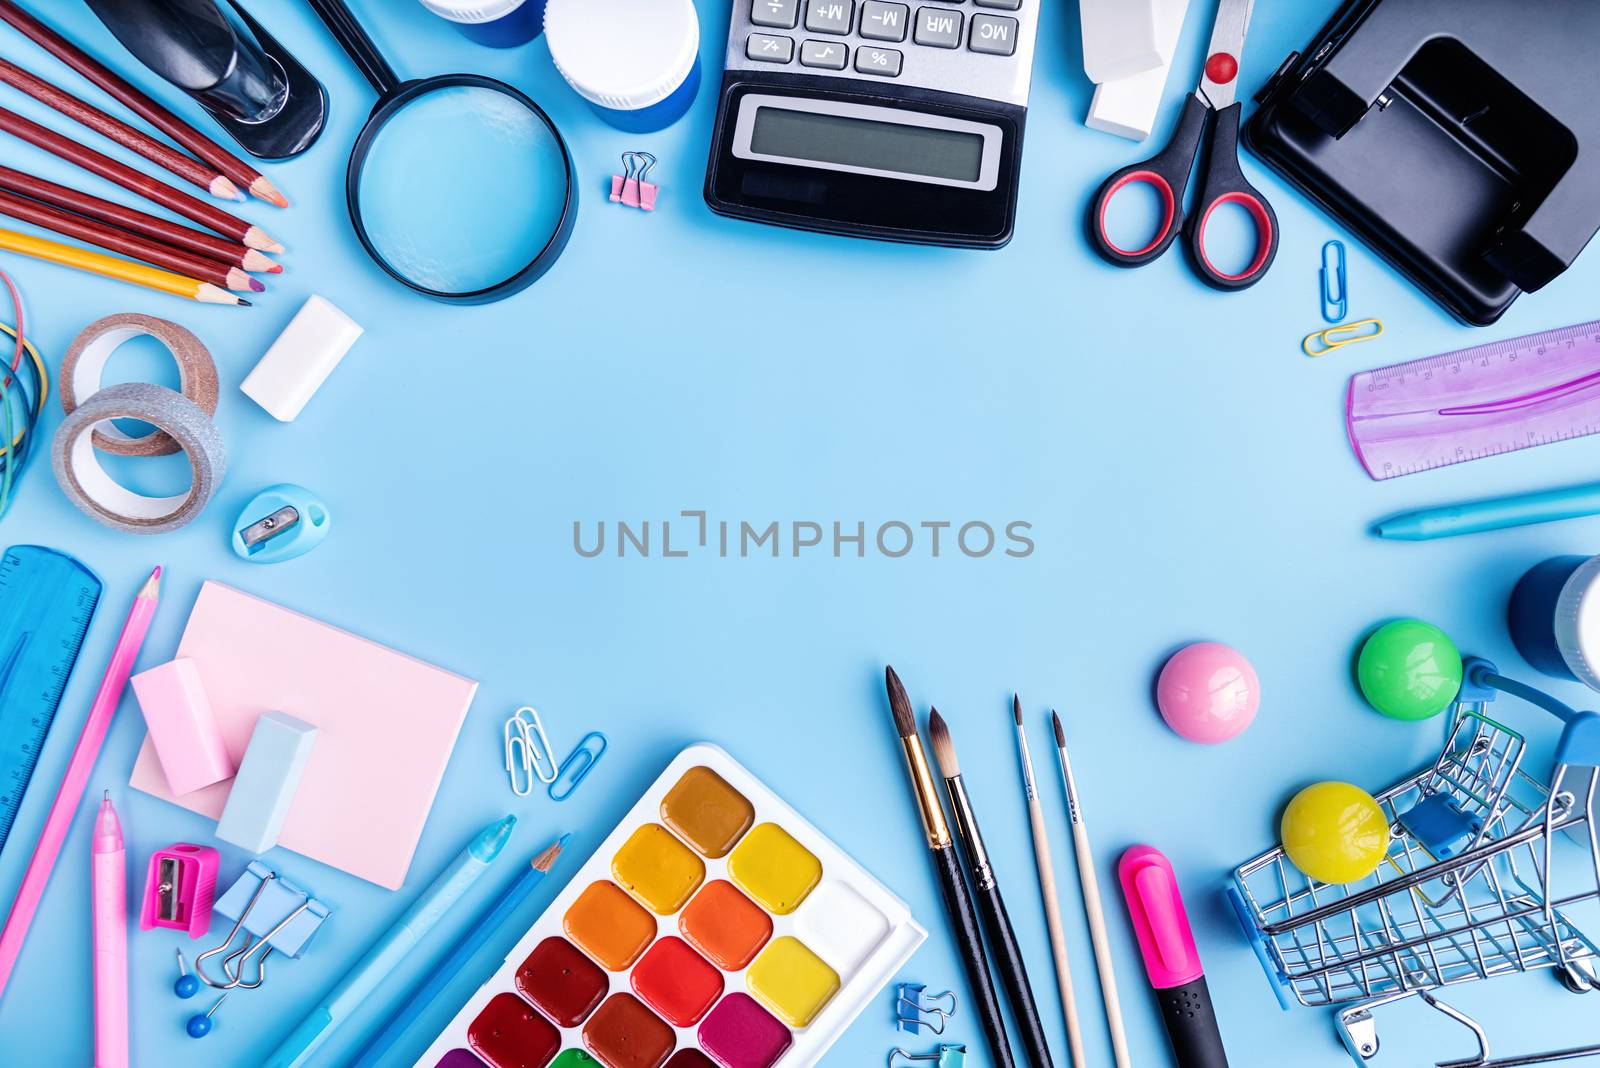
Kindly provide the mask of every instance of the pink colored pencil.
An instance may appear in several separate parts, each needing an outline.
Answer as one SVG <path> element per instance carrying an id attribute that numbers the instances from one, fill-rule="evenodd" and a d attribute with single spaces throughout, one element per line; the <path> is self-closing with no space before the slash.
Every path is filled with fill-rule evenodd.
<path id="1" fill-rule="evenodd" d="M 126 870 L 126 854 L 120 823 L 107 791 L 97 816 L 91 845 L 92 881 L 93 972 L 95 1013 L 95 1068 L 129 1068 Z"/>
<path id="2" fill-rule="evenodd" d="M 65 840 L 151 622 L 159 600 L 161 568 L 157 566 L 138 593 L 97 692 L 3 929 L 0 933 L 0 995 L 4 991 Z"/>

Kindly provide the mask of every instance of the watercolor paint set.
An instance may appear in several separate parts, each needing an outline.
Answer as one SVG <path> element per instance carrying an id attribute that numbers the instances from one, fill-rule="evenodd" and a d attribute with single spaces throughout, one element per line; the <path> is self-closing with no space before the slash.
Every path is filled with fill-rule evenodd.
<path id="1" fill-rule="evenodd" d="M 720 748 L 698 743 L 680 753 L 417 1063 L 436 1068 L 802 1068 L 814 1064 L 927 937 L 906 906 Z"/>

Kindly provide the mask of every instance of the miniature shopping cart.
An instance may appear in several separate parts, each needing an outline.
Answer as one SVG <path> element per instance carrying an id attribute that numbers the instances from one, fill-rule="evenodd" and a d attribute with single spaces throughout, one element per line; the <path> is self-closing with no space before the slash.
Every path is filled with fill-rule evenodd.
<path id="1" fill-rule="evenodd" d="M 1337 1006 L 1336 1027 L 1357 1066 L 1377 1055 L 1379 1044 L 1373 1010 L 1414 996 L 1470 1029 L 1479 1043 L 1477 1057 L 1440 1063 L 1439 1068 L 1508 1068 L 1600 1054 L 1600 1045 L 1492 1060 L 1484 1031 L 1471 1018 L 1434 997 L 1445 986 L 1547 968 L 1576 994 L 1600 988 L 1599 948 L 1576 924 L 1600 904 L 1600 848 L 1593 820 L 1600 769 L 1600 714 L 1574 710 L 1539 691 L 1503 676 L 1487 661 L 1468 658 L 1447 741 L 1435 763 L 1376 798 L 1391 823 L 1388 856 L 1373 874 L 1348 886 L 1319 883 L 1298 871 L 1278 847 L 1237 867 L 1227 894 L 1284 1009 L 1294 1000 L 1305 1006 Z M 1564 723 L 1548 788 L 1522 770 L 1523 737 L 1485 714 L 1497 692 L 1520 698 L 1554 714 Z"/>

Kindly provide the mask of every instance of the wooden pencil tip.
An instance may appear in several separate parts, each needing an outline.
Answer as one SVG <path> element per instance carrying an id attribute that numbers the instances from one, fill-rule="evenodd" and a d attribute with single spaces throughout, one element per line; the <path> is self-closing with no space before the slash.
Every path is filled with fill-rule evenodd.
<path id="1" fill-rule="evenodd" d="M 157 565 L 141 589 L 137 596 L 144 599 L 153 599 L 159 595 L 162 571 L 162 567 Z"/>
<path id="2" fill-rule="evenodd" d="M 287 208 L 290 204 L 285 196 L 264 176 L 260 176 L 253 181 L 250 187 L 251 194 L 280 208 Z"/>
<path id="3" fill-rule="evenodd" d="M 244 199 L 243 195 L 235 185 L 227 178 L 219 175 L 209 183 L 209 190 L 213 196 L 232 201 L 239 201 Z"/>
<path id="4" fill-rule="evenodd" d="M 266 287 L 263 283 L 256 279 L 250 278 L 248 282 L 249 287 L 252 292 L 264 292 Z"/>
<path id="5" fill-rule="evenodd" d="M 1064 748 L 1065 744 L 1064 733 L 1060 719 L 1055 710 L 1051 710 L 1053 728 L 1058 748 Z"/>
<path id="6" fill-rule="evenodd" d="M 570 834 L 565 834 L 559 839 L 553 843 L 532 860 L 531 866 L 541 872 L 548 873 L 560 855 L 564 846 L 570 838 Z"/>
<path id="7" fill-rule="evenodd" d="M 284 247 L 264 231 L 253 225 L 247 230 L 242 243 L 251 248 L 271 253 L 278 254 L 284 252 Z"/>
<path id="8" fill-rule="evenodd" d="M 253 303 L 243 298 L 239 298 L 234 302 L 240 306 L 249 307 L 253 306 Z"/>
<path id="9" fill-rule="evenodd" d="M 931 709 L 929 717 L 929 738 L 942 774 L 947 778 L 954 778 L 961 774 L 958 760 L 947 725 L 936 709 Z"/>

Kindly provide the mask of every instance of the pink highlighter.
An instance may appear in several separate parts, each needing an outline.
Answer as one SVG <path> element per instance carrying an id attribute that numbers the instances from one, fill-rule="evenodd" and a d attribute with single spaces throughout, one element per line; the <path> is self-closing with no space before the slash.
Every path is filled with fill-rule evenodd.
<path id="1" fill-rule="evenodd" d="M 1227 1068 L 1228 1063 L 1199 956 L 1170 861 L 1156 848 L 1138 845 L 1124 853 L 1118 865 L 1119 879 L 1149 979 L 1155 991 L 1179 1068 Z"/>

